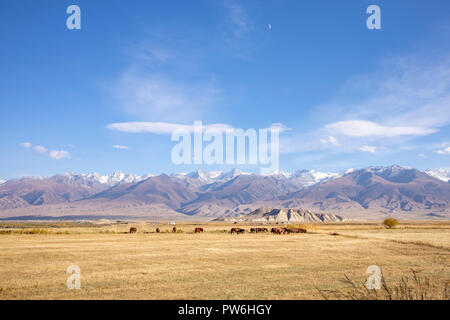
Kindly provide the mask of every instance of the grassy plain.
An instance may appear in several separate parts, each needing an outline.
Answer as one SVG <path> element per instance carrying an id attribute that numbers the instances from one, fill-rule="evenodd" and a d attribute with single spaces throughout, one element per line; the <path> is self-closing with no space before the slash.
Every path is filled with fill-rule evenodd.
<path id="1" fill-rule="evenodd" d="M 398 228 L 385 230 L 379 222 L 306 225 L 309 233 L 284 235 L 258 234 L 231 235 L 228 230 L 235 225 L 228 223 L 177 223 L 178 233 L 169 232 L 173 225 L 138 222 L 132 223 L 116 223 L 105 221 L 100 223 L 31 223 L 27 222 L 19 223 L 8 222 L 0 223 L 0 299 L 323 299 L 320 290 L 341 290 L 347 285 L 341 281 L 346 276 L 361 284 L 367 279 L 366 268 L 371 265 L 380 265 L 387 283 L 395 283 L 414 270 L 426 277 L 431 276 L 443 289 L 450 279 L 450 274 L 446 267 L 450 252 L 450 222 L 401 222 Z M 67 277 L 66 270 L 72 264 L 81 268 L 81 290 L 68 290 L 66 284 Z M 205 233 L 193 234 L 194 226 L 204 227 Z M 126 233 L 131 226 L 137 227 L 139 233 L 133 234 Z M 156 226 L 161 229 L 162 233 L 155 233 Z M 248 230 L 250 225 L 238 224 Z M 439 292 L 434 298 L 442 298 Z"/>

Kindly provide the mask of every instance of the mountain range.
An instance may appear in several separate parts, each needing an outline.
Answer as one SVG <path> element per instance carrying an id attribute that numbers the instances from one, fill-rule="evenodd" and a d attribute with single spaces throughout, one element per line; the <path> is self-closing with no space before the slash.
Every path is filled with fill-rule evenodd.
<path id="1" fill-rule="evenodd" d="M 301 208 L 319 214 L 334 214 L 355 219 L 378 219 L 387 215 L 412 219 L 435 218 L 449 218 L 450 198 L 450 172 L 443 169 L 420 171 L 415 168 L 395 166 L 385 167 L 372 167 L 360 169 L 352 169 L 337 173 L 329 173 L 310 170 L 299 170 L 292 173 L 281 171 L 266 175 L 245 172 L 235 169 L 227 172 L 219 171 L 208 172 L 201 170 L 185 174 L 157 175 L 147 174 L 143 176 L 132 175 L 116 172 L 110 175 L 69 173 L 50 177 L 28 177 L 0 182 L 0 218 L 35 216 L 119 216 L 154 219 L 190 219 L 209 220 L 219 218 L 236 218 L 243 217 L 259 208 Z"/>

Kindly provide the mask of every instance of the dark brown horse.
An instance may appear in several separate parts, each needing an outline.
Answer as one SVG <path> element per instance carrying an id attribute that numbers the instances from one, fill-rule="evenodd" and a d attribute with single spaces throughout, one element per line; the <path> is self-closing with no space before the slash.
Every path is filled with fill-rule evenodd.
<path id="1" fill-rule="evenodd" d="M 129 231 L 129 233 L 137 233 L 137 228 L 133 227 L 131 227 Z"/>
<path id="2" fill-rule="evenodd" d="M 175 227 L 174 226 L 172 230 L 174 234 L 175 233 L 177 232 L 177 228 Z"/>
<path id="3" fill-rule="evenodd" d="M 204 231 L 203 228 L 197 227 L 194 229 L 195 234 L 196 233 L 200 233 Z"/>
<path id="4" fill-rule="evenodd" d="M 156 228 L 156 233 L 160 233 L 160 228 L 158 228 L 160 227 Z"/>
<path id="5" fill-rule="evenodd" d="M 271 233 L 277 234 L 281 234 L 285 231 L 279 228 L 271 228 Z"/>
<path id="6" fill-rule="evenodd" d="M 237 234 L 241 234 L 242 232 L 242 235 L 245 231 L 246 230 L 241 228 L 235 227 L 237 228 L 231 228 L 231 234 L 235 233 Z"/>

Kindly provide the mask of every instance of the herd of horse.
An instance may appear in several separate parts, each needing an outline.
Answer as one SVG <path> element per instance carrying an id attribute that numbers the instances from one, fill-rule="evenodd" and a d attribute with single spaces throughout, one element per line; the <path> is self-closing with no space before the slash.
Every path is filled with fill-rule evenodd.
<path id="1" fill-rule="evenodd" d="M 308 231 L 307 230 L 303 228 L 291 227 L 286 227 L 284 228 L 271 228 L 271 233 L 276 234 L 280 234 L 301 233 L 305 233 Z M 250 233 L 266 233 L 270 231 L 266 228 L 262 227 L 257 227 L 259 228 L 250 228 Z M 237 227 L 233 227 L 230 231 L 231 234 L 242 234 L 246 232 L 246 230 L 242 228 Z M 195 227 L 194 232 L 195 233 L 200 233 L 204 232 L 204 229 L 199 227 Z M 137 228 L 135 227 L 131 227 L 129 233 L 137 233 Z M 172 230 L 173 234 L 177 232 L 177 228 L 173 226 Z M 156 228 L 156 233 L 160 233 L 161 232 L 160 227 Z"/>
<path id="2" fill-rule="evenodd" d="M 308 231 L 307 230 L 303 228 L 289 227 L 285 228 L 271 228 L 271 233 L 278 234 L 301 233 L 305 233 Z M 266 228 L 263 228 L 259 227 L 261 228 L 250 228 L 250 233 L 261 233 L 259 232 L 266 233 L 270 231 Z M 231 234 L 242 234 L 246 232 L 245 229 L 239 228 L 232 228 L 231 230 Z"/>

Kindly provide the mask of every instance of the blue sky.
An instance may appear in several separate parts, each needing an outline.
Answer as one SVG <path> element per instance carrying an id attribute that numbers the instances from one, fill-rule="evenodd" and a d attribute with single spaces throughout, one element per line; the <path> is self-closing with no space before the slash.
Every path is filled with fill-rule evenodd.
<path id="1" fill-rule="evenodd" d="M 397 164 L 423 169 L 450 166 L 450 2 L 445 0 L 371 1 L 132 1 L 31 1 L 17 0 L 0 3 L 0 97 L 1 137 L 0 178 L 7 179 L 27 175 L 48 175 L 67 172 L 93 172 L 108 173 L 117 170 L 135 174 L 194 171 L 199 165 L 173 165 L 169 154 L 174 145 L 168 134 L 110 129 L 109 124 L 134 122 L 192 124 L 195 119 L 207 124 L 225 124 L 237 128 L 264 128 L 279 122 L 288 129 L 280 134 L 280 168 L 287 171 L 302 169 L 336 171 L 354 167 Z M 381 9 L 381 30 L 368 30 L 366 7 L 376 3 Z M 81 8 L 81 30 L 68 30 L 66 8 L 74 3 Z M 236 166 L 202 165 L 204 170 L 229 169 Z M 258 166 L 243 165 L 240 169 L 256 171 Z"/>

